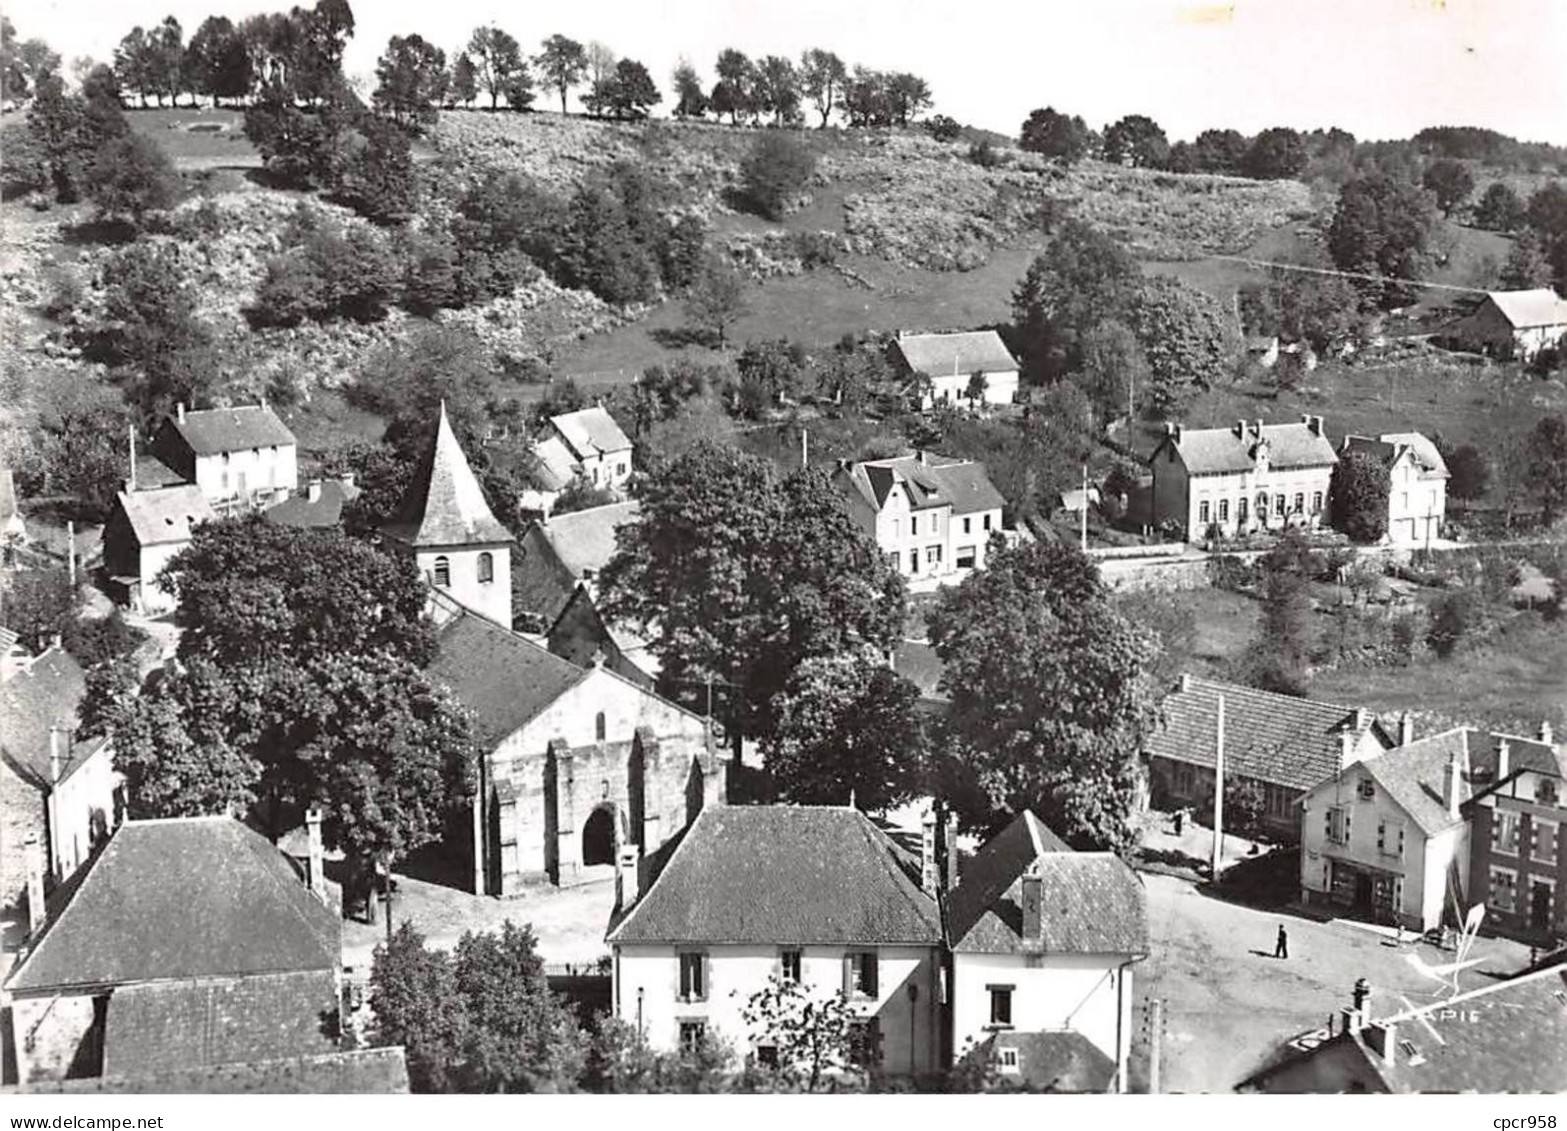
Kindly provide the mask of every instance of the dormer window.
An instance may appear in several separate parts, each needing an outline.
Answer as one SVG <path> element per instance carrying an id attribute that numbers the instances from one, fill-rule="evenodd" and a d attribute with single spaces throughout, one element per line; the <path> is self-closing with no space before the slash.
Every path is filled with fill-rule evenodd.
<path id="1" fill-rule="evenodd" d="M 1542 804 L 1554 805 L 1559 803 L 1559 791 L 1556 783 L 1552 778 L 1540 777 L 1537 782 L 1535 794 L 1536 801 Z"/>
<path id="2" fill-rule="evenodd" d="M 1374 800 L 1375 796 L 1375 788 L 1374 781 L 1368 777 L 1364 777 L 1359 780 L 1359 797 L 1364 800 Z"/>

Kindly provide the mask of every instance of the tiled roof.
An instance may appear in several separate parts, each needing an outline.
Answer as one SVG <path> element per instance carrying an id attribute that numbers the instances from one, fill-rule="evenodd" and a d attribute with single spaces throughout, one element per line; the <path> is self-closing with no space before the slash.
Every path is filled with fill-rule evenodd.
<path id="1" fill-rule="evenodd" d="M 50 648 L 0 686 L 0 719 L 4 720 L 0 734 L 0 746 L 9 762 L 40 788 L 48 788 L 52 782 L 50 760 L 50 728 L 56 726 L 72 731 L 77 724 L 77 708 L 85 692 L 84 672 L 74 658 L 61 648 Z M 70 761 L 75 765 L 84 755 L 82 743 L 72 750 Z M 60 741 L 62 752 L 66 745 L 66 736 L 62 735 Z"/>
<path id="2" fill-rule="evenodd" d="M 141 547 L 190 541 L 195 526 L 215 518 L 215 513 L 201 489 L 193 484 L 182 483 L 175 485 L 118 494 L 118 504 L 123 510 L 138 543 Z"/>
<path id="3" fill-rule="evenodd" d="M 203 455 L 296 444 L 295 437 L 271 409 L 264 405 L 186 411 L 182 420 L 177 415 L 167 418 L 168 422 L 196 455 Z"/>
<path id="4" fill-rule="evenodd" d="M 1451 764 L 1456 756 L 1461 768 L 1459 783 L 1459 804 L 1469 799 L 1470 793 L 1466 744 L 1457 732 L 1446 732 L 1396 748 L 1359 764 L 1359 770 L 1370 775 L 1428 836 L 1462 822 L 1462 817 L 1451 816 L 1443 799 L 1445 787 Z"/>
<path id="5" fill-rule="evenodd" d="M 1515 329 L 1520 329 L 1567 324 L 1567 299 L 1562 298 L 1552 289 L 1547 287 L 1528 290 L 1489 292 L 1487 297 Z"/>
<path id="6" fill-rule="evenodd" d="M 344 505 L 358 498 L 362 491 L 356 485 L 336 479 L 321 481 L 318 496 L 313 502 L 309 497 L 309 487 L 297 492 L 289 498 L 264 510 L 263 517 L 271 524 L 297 527 L 320 528 L 334 527 L 340 524 Z"/>
<path id="7" fill-rule="evenodd" d="M 1201 474 L 1253 471 L 1264 440 L 1270 468 L 1282 469 L 1333 466 L 1337 461 L 1337 456 L 1320 426 L 1300 422 L 1289 424 L 1259 424 L 1245 423 L 1227 428 L 1194 429 L 1181 428 L 1178 436 L 1166 436 L 1154 453 L 1168 445 L 1173 445 L 1190 473 Z"/>
<path id="8" fill-rule="evenodd" d="M 1030 812 L 1025 812 L 985 845 L 964 866 L 960 882 L 951 895 L 949 925 L 954 950 L 960 953 L 1023 953 L 1022 885 L 1025 874 L 1041 877 L 1041 940 L 1045 953 L 1145 955 L 1148 951 L 1145 897 L 1141 881 L 1120 858 L 1111 853 L 1074 852 Z"/>
<path id="9" fill-rule="evenodd" d="M 134 1077 L 108 1076 L 30 1083 L 25 1091 L 84 1094 L 406 1094 L 410 1091 L 404 1048 L 396 1046 L 281 1059 L 191 1067 L 154 1075 Z"/>
<path id="10" fill-rule="evenodd" d="M 579 581 L 601 572 L 615 551 L 618 528 L 638 521 L 641 506 L 634 501 L 602 506 L 552 517 L 547 523 L 535 522 L 526 530 L 516 553 L 513 571 L 514 596 L 517 607 L 540 616 L 551 625 L 563 611 Z"/>
<path id="11" fill-rule="evenodd" d="M 929 453 L 921 453 L 911 456 L 855 463 L 840 472 L 855 494 L 874 511 L 879 511 L 895 488 L 902 486 L 908 490 L 912 506 L 916 509 L 950 504 L 954 515 L 1002 509 L 1006 501 L 989 480 L 983 464 Z"/>
<path id="12" fill-rule="evenodd" d="M 997 1064 L 1001 1049 L 1017 1050 L 1017 1073 L 1000 1075 L 1001 1081 L 1016 1080 L 1032 1091 L 1071 1093 L 1104 1093 L 1111 1089 L 1116 1071 L 1116 1063 L 1087 1037 L 1075 1031 L 1012 1032 L 996 1032 L 975 1046 L 963 1059 L 971 1062 Z"/>
<path id="13" fill-rule="evenodd" d="M 222 816 L 126 822 L 116 830 L 7 984 L 12 993 L 163 980 L 334 969 L 340 962 L 340 919 L 304 887 L 291 863 L 267 840 L 231 817 Z"/>
<path id="14" fill-rule="evenodd" d="M 976 372 L 1004 372 L 1017 370 L 1018 365 L 995 330 L 956 333 L 907 335 L 898 338 L 897 346 L 911 371 L 932 376 L 967 375 Z"/>
<path id="15" fill-rule="evenodd" d="M 1356 745 L 1370 729 L 1385 748 L 1393 744 L 1370 711 L 1363 714 L 1357 724 L 1355 708 L 1272 693 L 1236 684 L 1191 678 L 1188 690 L 1175 690 L 1162 701 L 1163 722 L 1145 742 L 1146 753 L 1200 766 L 1213 767 L 1217 732 L 1218 700 L 1223 695 L 1226 715 L 1225 772 L 1296 790 L 1308 790 L 1340 770 L 1343 732 L 1350 731 Z"/>
<path id="16" fill-rule="evenodd" d="M 336 1021 L 338 1007 L 336 974 L 329 969 L 229 979 L 169 982 L 131 986 L 116 990 L 110 998 L 105 1028 L 103 1073 L 112 1076 L 144 1076 L 206 1065 L 276 1059 L 333 1052 L 337 1048 L 326 1023 Z"/>
<path id="17" fill-rule="evenodd" d="M 600 455 L 629 450 L 633 444 L 608 411 L 599 405 L 574 412 L 552 417 L 551 423 L 579 461 Z"/>
<path id="18" fill-rule="evenodd" d="M 862 814 L 850 807 L 714 806 L 703 809 L 646 893 L 608 937 L 612 944 L 657 943 L 847 945 L 939 945 L 942 931 L 935 901 L 923 892 L 899 864 L 891 841 Z"/>
<path id="19" fill-rule="evenodd" d="M 388 537 L 415 547 L 455 546 L 479 543 L 501 543 L 514 541 L 509 531 L 497 521 L 451 427 L 442 402 L 433 443 L 410 484 L 397 517 L 383 528 Z"/>
<path id="20" fill-rule="evenodd" d="M 446 624 L 438 633 L 438 654 L 429 668 L 429 675 L 447 685 L 476 718 L 476 736 L 489 749 L 529 722 L 587 676 L 588 672 L 526 639 L 476 614 L 464 613 Z"/>

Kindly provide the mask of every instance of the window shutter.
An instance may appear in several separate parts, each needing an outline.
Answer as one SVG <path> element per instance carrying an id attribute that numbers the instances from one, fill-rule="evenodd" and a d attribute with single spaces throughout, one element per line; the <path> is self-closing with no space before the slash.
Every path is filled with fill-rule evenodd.
<path id="1" fill-rule="evenodd" d="M 709 992 L 710 959 L 708 953 L 704 952 L 698 957 L 698 965 L 700 981 L 697 994 L 698 1000 L 708 1000 Z"/>
<path id="2" fill-rule="evenodd" d="M 874 999 L 879 997 L 878 970 L 878 957 L 874 952 L 865 956 L 864 963 L 865 974 L 864 979 L 864 991 L 867 996 Z"/>
<path id="3" fill-rule="evenodd" d="M 843 961 L 843 992 L 846 997 L 852 997 L 854 992 L 854 972 L 853 968 L 854 958 L 853 954 L 845 954 Z"/>

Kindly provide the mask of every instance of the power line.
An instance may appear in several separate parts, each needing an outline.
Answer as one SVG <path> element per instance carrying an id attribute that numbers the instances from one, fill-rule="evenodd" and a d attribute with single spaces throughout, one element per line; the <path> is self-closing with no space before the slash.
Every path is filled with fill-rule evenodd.
<path id="1" fill-rule="evenodd" d="M 1471 287 L 1422 281 L 1397 277 L 1311 267 L 1303 265 L 1257 260 L 1239 256 L 1216 255 L 1209 258 L 1220 261 L 1237 263 L 1251 267 L 1286 270 L 1319 275 L 1363 280 L 1381 283 L 1397 283 L 1403 285 L 1484 295 L 1489 292 L 1482 288 Z"/>

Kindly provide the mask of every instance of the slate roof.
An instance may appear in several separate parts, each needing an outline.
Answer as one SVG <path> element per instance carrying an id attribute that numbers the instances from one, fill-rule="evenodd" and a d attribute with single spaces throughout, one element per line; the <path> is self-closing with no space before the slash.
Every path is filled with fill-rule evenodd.
<path id="1" fill-rule="evenodd" d="M 276 446 L 280 447 L 297 444 L 294 435 L 269 407 L 263 404 L 187 411 L 182 421 L 177 415 L 167 418 L 168 423 L 197 456 Z"/>
<path id="2" fill-rule="evenodd" d="M 641 505 L 634 501 L 597 507 L 552 517 L 547 523 L 535 522 L 525 532 L 515 556 L 513 571 L 514 600 L 518 608 L 540 615 L 548 625 L 554 623 L 566 606 L 579 581 L 602 571 L 616 549 L 617 529 L 638 520 Z"/>
<path id="3" fill-rule="evenodd" d="M 1449 827 L 1463 823 L 1463 818 L 1451 816 L 1443 800 L 1444 790 L 1452 761 L 1456 755 L 1462 768 L 1459 785 L 1459 804 L 1470 797 L 1466 744 L 1456 740 L 1455 732 L 1446 732 L 1399 747 L 1359 764 L 1358 771 L 1369 774 L 1378 784 L 1411 818 L 1426 835 L 1433 835 Z"/>
<path id="4" fill-rule="evenodd" d="M 1268 692 L 1241 685 L 1191 678 L 1188 690 L 1174 690 L 1162 700 L 1162 723 L 1145 742 L 1146 754 L 1206 767 L 1214 766 L 1219 695 L 1224 696 L 1226 715 L 1226 772 L 1295 790 L 1309 790 L 1340 770 L 1343 732 L 1352 730 L 1357 746 L 1367 731 L 1373 731 L 1385 749 L 1394 745 L 1373 714 L 1365 712 L 1357 726 L 1354 708 Z"/>
<path id="5" fill-rule="evenodd" d="M 561 491 L 574 479 L 580 470 L 580 466 L 565 443 L 557 436 L 552 435 L 536 443 L 533 448 L 534 462 L 530 474 L 536 487 L 544 491 Z"/>
<path id="6" fill-rule="evenodd" d="M 388 537 L 416 548 L 514 542 L 513 536 L 495 517 L 451 427 L 442 402 L 433 443 L 410 484 L 397 517 L 382 529 Z"/>
<path id="7" fill-rule="evenodd" d="M 50 728 L 55 725 L 70 731 L 76 727 L 78 706 L 85 693 L 85 674 L 75 659 L 61 648 L 51 647 L 0 685 L 0 716 L 4 725 L 0 732 L 0 749 L 13 767 L 36 786 L 46 790 L 52 785 L 50 758 Z M 102 743 L 75 743 L 66 764 L 74 768 Z M 63 753 L 66 735 L 60 740 Z"/>
<path id="8" fill-rule="evenodd" d="M 466 612 L 447 623 L 438 633 L 438 653 L 428 670 L 432 677 L 447 685 L 475 717 L 477 738 L 489 749 L 526 724 L 588 676 L 588 672 L 519 635 L 483 617 Z"/>
<path id="9" fill-rule="evenodd" d="M 336 478 L 321 481 L 317 500 L 311 501 L 308 488 L 264 510 L 263 517 L 267 522 L 278 525 L 313 528 L 326 528 L 338 526 L 341 522 L 343 510 L 346 504 L 358 498 L 362 491 L 355 485 Z"/>
<path id="10" fill-rule="evenodd" d="M 293 865 L 263 837 L 231 817 L 221 816 L 125 822 L 118 828 L 47 923 L 39 940 L 6 985 L 13 993 L 164 980 L 336 969 L 340 961 L 340 919 L 305 888 Z"/>
<path id="11" fill-rule="evenodd" d="M 600 405 L 550 418 L 552 425 L 578 460 L 631 449 L 632 443 L 608 411 Z"/>
<path id="12" fill-rule="evenodd" d="M 217 516 L 199 486 L 187 482 L 175 485 L 118 494 L 118 504 L 124 512 L 138 544 L 142 547 L 189 541 L 196 526 Z"/>
<path id="13" fill-rule="evenodd" d="M 1021 894 L 1024 875 L 1038 875 L 1042 881 L 1041 933 L 1044 953 L 1145 955 L 1148 951 L 1145 894 L 1138 876 L 1114 853 L 1074 852 L 1031 813 L 1025 811 L 965 863 L 961 880 L 950 896 L 949 927 L 955 953 L 1006 954 L 1024 952 Z"/>
<path id="14" fill-rule="evenodd" d="M 336 1020 L 338 1005 L 336 974 L 331 969 L 229 979 L 189 981 L 130 986 L 115 991 L 110 998 L 105 1026 L 103 1074 L 113 1076 L 142 1076 L 206 1065 L 265 1060 L 335 1052 L 336 1045 L 324 1023 Z"/>
<path id="15" fill-rule="evenodd" d="M 1447 478 L 1449 474 L 1445 462 L 1436 445 L 1431 439 L 1417 432 L 1383 434 L 1378 438 L 1383 442 L 1412 448 L 1415 461 L 1423 473 Z"/>
<path id="16" fill-rule="evenodd" d="M 935 900 L 923 892 L 901 865 L 890 839 L 859 811 L 848 807 L 768 806 L 710 806 L 701 812 L 646 893 L 609 935 L 610 944 L 659 943 L 845 945 L 938 945 L 943 937 Z"/>
<path id="17" fill-rule="evenodd" d="M 992 330 L 954 333 L 906 335 L 899 338 L 896 344 L 910 371 L 931 376 L 966 375 L 979 371 L 990 373 L 1018 370 L 1018 362 L 1007 349 L 998 333 Z"/>
<path id="18" fill-rule="evenodd" d="M 1487 297 L 1515 329 L 1523 329 L 1567 324 L 1567 299 L 1563 299 L 1551 287 L 1527 290 L 1488 292 Z"/>
<path id="19" fill-rule="evenodd" d="M 1191 474 L 1213 474 L 1247 472 L 1255 468 L 1262 440 L 1266 442 L 1269 467 L 1280 469 L 1333 466 L 1338 458 L 1318 423 L 1316 431 L 1306 422 L 1286 424 L 1260 424 L 1252 422 L 1226 428 L 1193 429 L 1181 427 L 1179 437 L 1167 435 L 1155 450 L 1154 457 L 1167 445 L 1173 445 Z"/>
<path id="20" fill-rule="evenodd" d="M 138 454 L 135 469 L 135 486 L 138 491 L 181 484 L 187 482 L 183 476 L 154 455 L 148 454 Z"/>
<path id="21" fill-rule="evenodd" d="M 1422 478 L 1449 478 L 1445 462 L 1431 441 L 1419 433 L 1392 433 L 1375 439 L 1357 435 L 1346 435 L 1340 450 L 1342 456 L 1356 451 L 1366 454 L 1391 469 L 1407 451 Z"/>
<path id="22" fill-rule="evenodd" d="M 1104 1093 L 1110 1090 L 1116 1073 L 1115 1061 L 1079 1032 L 1069 1031 L 995 1032 L 976 1045 L 964 1058 L 970 1062 L 998 1064 L 1001 1049 L 1017 1049 L 1017 1072 L 1001 1074 L 1001 1081 L 1017 1081 L 1032 1091 L 1067 1093 Z"/>
<path id="23" fill-rule="evenodd" d="M 1006 501 L 990 481 L 982 463 L 928 453 L 918 453 L 909 456 L 850 464 L 839 473 L 849 483 L 851 492 L 874 511 L 881 510 L 891 492 L 900 485 L 908 489 L 912 507 L 919 509 L 950 504 L 954 515 L 959 515 L 1004 508 Z"/>
<path id="24" fill-rule="evenodd" d="M 407 1094 L 410 1090 L 404 1048 L 393 1046 L 281 1059 L 202 1066 L 139 1077 L 108 1076 L 29 1083 L 26 1092 L 78 1094 Z"/>

